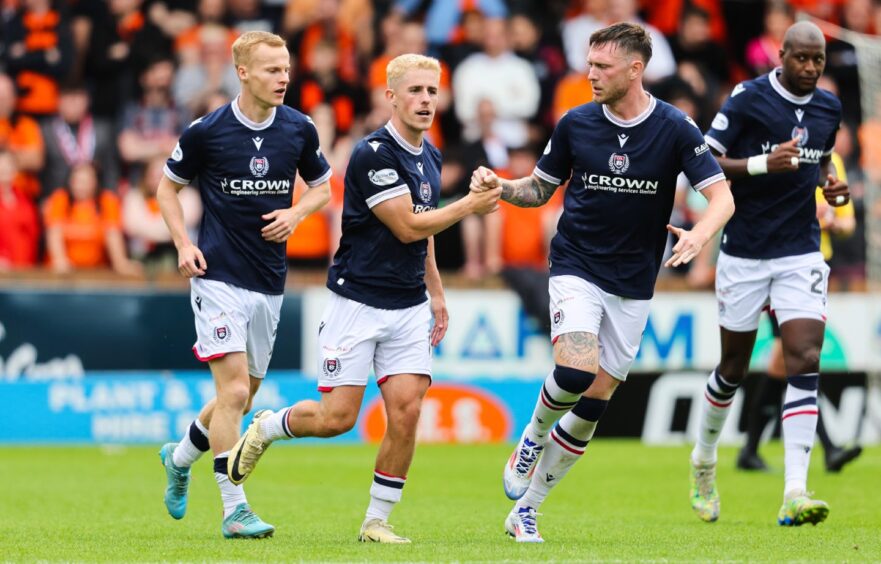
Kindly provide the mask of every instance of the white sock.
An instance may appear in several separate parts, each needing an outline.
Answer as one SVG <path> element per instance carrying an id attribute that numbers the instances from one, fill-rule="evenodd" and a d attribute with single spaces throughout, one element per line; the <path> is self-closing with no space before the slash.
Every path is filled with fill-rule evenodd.
<path id="1" fill-rule="evenodd" d="M 818 391 L 819 376 L 817 373 L 787 377 L 788 383 L 781 417 L 785 455 L 785 480 L 784 495 L 794 491 L 803 492 L 807 491 L 807 478 L 810 460 L 810 456 L 814 441 L 818 417 L 817 395 Z"/>
<path id="2" fill-rule="evenodd" d="M 700 422 L 698 437 L 691 456 L 693 462 L 707 464 L 716 462 L 719 437 L 739 385 L 727 381 L 720 375 L 717 368 L 709 376 L 701 405 Z"/>
<path id="3" fill-rule="evenodd" d="M 526 493 L 515 505 L 515 510 L 524 507 L 530 507 L 537 510 L 544 501 L 553 487 L 558 484 L 581 457 L 594 434 L 598 421 L 608 405 L 608 401 L 592 398 L 582 398 L 574 409 L 563 416 L 557 425 L 550 433 L 551 440 L 548 441 Z"/>
<path id="4" fill-rule="evenodd" d="M 528 426 L 526 430 L 526 437 L 535 444 L 542 444 L 546 441 L 548 432 L 561 417 L 575 406 L 582 394 L 590 385 L 595 377 L 592 373 L 581 371 L 573 368 L 557 366 L 545 379 Z"/>
<path id="5" fill-rule="evenodd" d="M 373 481 L 370 490 L 371 499 L 365 517 L 365 521 L 374 518 L 384 521 L 388 521 L 390 514 L 396 503 L 400 502 L 402 495 L 402 490 L 406 481 L 406 477 L 400 477 L 380 472 L 375 470 Z"/>
<path id="6" fill-rule="evenodd" d="M 215 478 L 220 490 L 223 507 L 223 517 L 226 518 L 234 512 L 237 506 L 247 501 L 242 485 L 235 485 L 229 479 L 227 473 L 227 465 L 229 452 L 228 451 L 215 457 L 214 462 Z"/>
<path id="7" fill-rule="evenodd" d="M 209 450 L 208 435 L 208 430 L 197 417 L 190 425 L 175 449 L 173 453 L 173 464 L 180 468 L 186 468 L 192 466 L 203 454 Z"/>
<path id="8" fill-rule="evenodd" d="M 294 437 L 288 426 L 287 418 L 291 408 L 286 408 L 273 413 L 271 416 L 264 418 L 261 422 L 261 430 L 264 436 L 271 441 L 282 439 L 289 439 Z"/>

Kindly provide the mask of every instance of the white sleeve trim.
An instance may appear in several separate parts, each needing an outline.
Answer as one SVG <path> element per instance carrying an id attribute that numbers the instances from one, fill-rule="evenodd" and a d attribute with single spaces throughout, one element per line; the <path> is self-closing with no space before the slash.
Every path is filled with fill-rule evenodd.
<path id="1" fill-rule="evenodd" d="M 537 167 L 534 168 L 533 174 L 542 179 L 553 184 L 558 185 L 562 184 L 562 180 L 548 174 Z"/>
<path id="2" fill-rule="evenodd" d="M 186 185 L 190 184 L 191 180 L 185 179 L 177 175 L 169 168 L 167 164 L 164 167 L 164 173 L 168 178 L 177 183 L 181 184 Z"/>
<path id="3" fill-rule="evenodd" d="M 325 174 L 320 177 L 316 179 L 311 181 L 307 180 L 306 183 L 309 187 L 314 187 L 324 183 L 328 181 L 332 176 L 333 171 L 329 168 Z"/>
<path id="4" fill-rule="evenodd" d="M 834 146 L 833 148 L 828 150 L 824 152 L 822 156 L 826 157 L 831 156 L 834 150 Z"/>
<path id="5" fill-rule="evenodd" d="M 410 189 L 405 183 L 397 186 L 387 189 L 372 196 L 366 200 L 367 205 L 371 209 L 378 204 L 405 194 L 410 194 Z"/>
<path id="6" fill-rule="evenodd" d="M 721 143 L 710 135 L 706 135 L 705 140 L 708 145 L 723 155 L 727 153 L 727 148 Z"/>
<path id="7" fill-rule="evenodd" d="M 693 185 L 694 190 L 700 191 L 709 186 L 717 182 L 726 180 L 726 177 L 724 173 L 719 173 L 702 181 L 698 183 Z"/>

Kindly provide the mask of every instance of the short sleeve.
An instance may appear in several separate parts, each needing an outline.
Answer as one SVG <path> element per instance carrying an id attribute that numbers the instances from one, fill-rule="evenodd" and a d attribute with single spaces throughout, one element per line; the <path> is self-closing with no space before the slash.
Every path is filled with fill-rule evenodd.
<path id="1" fill-rule="evenodd" d="M 678 145 L 681 169 L 684 173 L 695 190 L 699 191 L 713 184 L 726 178 L 718 162 L 709 149 L 708 145 L 697 126 L 691 119 L 683 115 L 679 124 L 679 140 Z"/>
<path id="2" fill-rule="evenodd" d="M 735 142 L 743 129 L 747 117 L 746 106 L 750 94 L 748 89 L 742 83 L 735 86 L 731 94 L 713 120 L 710 129 L 706 132 L 705 137 L 708 146 L 724 155 Z"/>
<path id="3" fill-rule="evenodd" d="M 372 208 L 382 202 L 410 193 L 410 189 L 401 177 L 400 164 L 386 144 L 379 142 L 369 142 L 360 148 L 359 153 L 353 163 L 354 167 L 351 171 L 349 179 L 357 188 L 360 197 L 364 199 L 368 207 Z"/>
<path id="4" fill-rule="evenodd" d="M 198 174 L 203 164 L 203 156 L 202 152 L 204 132 L 204 126 L 200 118 L 192 122 L 188 128 L 182 133 L 176 146 L 167 161 L 164 170 L 165 175 L 174 182 L 185 185 L 190 184 Z"/>
<path id="5" fill-rule="evenodd" d="M 332 171 L 321 150 L 317 130 L 310 119 L 303 129 L 303 133 L 305 140 L 304 148 L 298 163 L 298 170 L 300 175 L 309 187 L 313 187 L 328 181 L 332 175 Z"/>
<path id="6" fill-rule="evenodd" d="M 121 216 L 121 208 L 120 201 L 117 195 L 107 190 L 103 190 L 99 196 L 100 200 L 101 219 L 102 223 L 105 228 L 121 229 L 122 225 Z"/>
<path id="7" fill-rule="evenodd" d="M 824 157 L 828 157 L 832 155 L 834 148 L 837 136 L 838 131 L 840 126 L 841 116 L 841 107 L 839 103 L 837 107 L 838 112 L 836 126 L 831 133 L 827 139 L 824 145 Z"/>
<path id="8" fill-rule="evenodd" d="M 46 227 L 52 227 L 61 224 L 66 217 L 69 204 L 69 197 L 67 192 L 64 188 L 55 190 L 45 202 L 43 209 L 44 222 Z"/>
<path id="9" fill-rule="evenodd" d="M 535 176 L 555 185 L 559 185 L 568 180 L 571 175 L 572 165 L 572 153 L 569 140 L 570 115 L 566 114 L 559 121 L 538 162 L 534 171 Z"/>

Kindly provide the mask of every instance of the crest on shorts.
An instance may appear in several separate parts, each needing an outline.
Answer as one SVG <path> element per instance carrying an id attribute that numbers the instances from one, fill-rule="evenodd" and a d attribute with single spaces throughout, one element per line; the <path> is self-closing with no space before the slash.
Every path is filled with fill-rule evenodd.
<path id="1" fill-rule="evenodd" d="M 225 342 L 229 340 L 231 333 L 229 327 L 225 325 L 221 326 L 215 327 L 214 332 L 214 340 L 217 342 Z"/>
<path id="2" fill-rule="evenodd" d="M 323 365 L 323 369 L 324 375 L 328 378 L 332 378 L 339 374 L 341 370 L 341 363 L 338 358 L 325 358 Z"/>
<path id="3" fill-rule="evenodd" d="M 809 132 L 807 127 L 798 125 L 793 128 L 790 137 L 792 139 L 797 139 L 797 146 L 802 147 L 806 146 L 809 138 Z"/>
<path id="4" fill-rule="evenodd" d="M 268 157 L 258 157 L 256 156 L 251 158 L 249 166 L 251 174 L 258 178 L 264 177 L 267 174 L 269 167 Z"/>
<path id="5" fill-rule="evenodd" d="M 613 153 L 610 157 L 608 164 L 612 172 L 616 174 L 622 174 L 626 173 L 630 165 L 628 154 L 621 154 Z"/>
<path id="6" fill-rule="evenodd" d="M 431 200 L 432 193 L 430 184 L 427 182 L 422 182 L 420 186 L 420 197 L 424 202 L 429 203 Z"/>
<path id="7" fill-rule="evenodd" d="M 564 319 L 564 314 L 562 310 L 557 310 L 553 312 L 553 316 L 552 317 L 554 326 L 558 326 Z"/>

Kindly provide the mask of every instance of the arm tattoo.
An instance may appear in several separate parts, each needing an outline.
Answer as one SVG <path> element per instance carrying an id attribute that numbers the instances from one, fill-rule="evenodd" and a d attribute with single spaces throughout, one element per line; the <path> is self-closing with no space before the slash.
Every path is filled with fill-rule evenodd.
<path id="1" fill-rule="evenodd" d="M 510 203 L 519 207 L 537 207 L 543 205 L 549 200 L 556 190 L 558 186 L 532 175 L 516 180 L 502 180 L 502 199 Z"/>
<path id="2" fill-rule="evenodd" d="M 598 341 L 597 336 L 591 333 L 581 332 L 563 334 L 557 341 L 560 345 L 559 352 L 559 359 L 563 365 L 570 366 L 577 369 L 595 373 L 598 371 Z"/>

